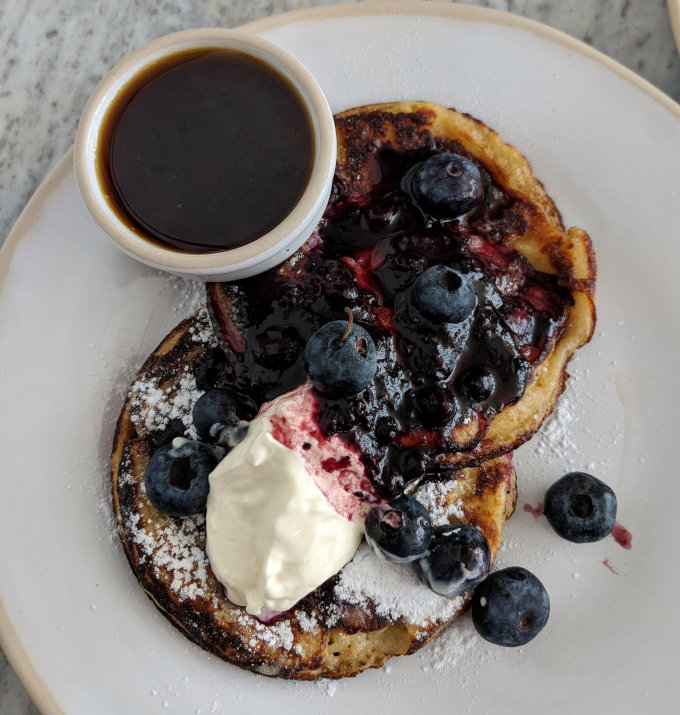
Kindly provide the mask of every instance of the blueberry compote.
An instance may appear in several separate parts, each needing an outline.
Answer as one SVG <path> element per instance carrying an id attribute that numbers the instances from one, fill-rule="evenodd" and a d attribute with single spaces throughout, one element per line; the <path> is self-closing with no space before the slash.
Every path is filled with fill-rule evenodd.
<path id="1" fill-rule="evenodd" d="M 438 219 L 421 210 L 411 197 L 407 184 L 410 169 L 439 152 L 463 152 L 457 144 L 438 142 L 425 151 L 404 154 L 379 149 L 370 157 L 373 185 L 369 195 L 345 196 L 337 184 L 321 225 L 302 253 L 279 269 L 233 284 L 212 284 L 207 291 L 214 321 L 225 345 L 226 359 L 212 353 L 202 374 L 212 375 L 211 386 L 231 386 L 262 403 L 306 381 L 302 354 L 309 337 L 328 320 L 347 320 L 346 309 L 351 309 L 354 321 L 371 333 L 377 352 L 377 373 L 370 385 L 355 395 L 329 395 L 319 392 L 321 430 L 326 434 L 339 433 L 359 448 L 376 491 L 385 499 L 397 496 L 408 482 L 426 476 L 433 478 L 447 471 L 443 453 L 472 449 L 485 434 L 490 418 L 521 397 L 532 374 L 532 364 L 541 360 L 562 332 L 571 295 L 551 276 L 536 272 L 522 255 L 501 242 L 500 237 L 526 229 L 520 204 L 499 187 L 482 165 L 477 165 L 484 188 L 483 199 L 466 214 L 453 219 Z M 435 266 L 448 266 L 471 281 L 475 294 L 473 311 L 456 324 L 421 313 L 410 296 L 415 282 L 424 271 Z"/>

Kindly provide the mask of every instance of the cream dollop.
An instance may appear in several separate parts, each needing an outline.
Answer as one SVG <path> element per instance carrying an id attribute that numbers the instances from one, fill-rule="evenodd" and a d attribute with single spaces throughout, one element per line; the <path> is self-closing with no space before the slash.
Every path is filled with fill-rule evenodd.
<path id="1" fill-rule="evenodd" d="M 289 397 L 283 396 L 266 408 L 250 424 L 246 438 L 229 452 L 211 474 L 206 520 L 207 538 L 206 549 L 214 575 L 227 589 L 228 598 L 255 616 L 287 610 L 344 566 L 354 555 L 363 537 L 363 517 L 350 520 L 336 511 L 316 483 L 310 464 L 315 465 L 319 459 L 309 459 L 317 450 L 319 440 L 311 437 L 305 450 L 297 451 L 286 446 L 272 436 L 275 427 L 272 422 L 292 408 L 291 401 L 298 406 L 308 403 L 310 393 L 297 390 Z M 364 477 L 363 473 L 355 475 L 358 480 Z"/>

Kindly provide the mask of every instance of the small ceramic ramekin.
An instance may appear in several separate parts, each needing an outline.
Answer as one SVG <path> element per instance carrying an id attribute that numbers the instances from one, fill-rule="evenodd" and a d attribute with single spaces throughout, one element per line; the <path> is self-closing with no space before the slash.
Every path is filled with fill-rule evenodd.
<path id="1" fill-rule="evenodd" d="M 329 197 L 335 168 L 336 154 L 336 138 L 332 113 L 322 90 L 307 69 L 298 61 L 276 45 L 257 36 L 240 31 L 212 28 L 183 31 L 163 37 L 143 47 L 124 59 L 107 74 L 97 87 L 85 108 L 77 131 L 74 156 L 76 179 L 82 198 L 95 220 L 124 252 L 150 266 L 177 275 L 197 278 L 207 281 L 242 279 L 276 266 L 298 249 L 311 234 L 322 215 Z M 141 236 L 119 218 L 107 200 L 98 176 L 97 153 L 103 122 L 109 108 L 124 88 L 151 65 L 168 56 L 202 48 L 225 48 L 248 54 L 278 70 L 298 91 L 307 108 L 314 132 L 314 157 L 310 177 L 301 198 L 288 215 L 269 232 L 241 247 L 207 253 L 193 253 L 164 247 Z"/>

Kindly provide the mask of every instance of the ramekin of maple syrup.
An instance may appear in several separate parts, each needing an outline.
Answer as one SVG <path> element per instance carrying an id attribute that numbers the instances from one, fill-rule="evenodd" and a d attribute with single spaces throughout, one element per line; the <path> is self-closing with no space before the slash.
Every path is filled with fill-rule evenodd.
<path id="1" fill-rule="evenodd" d="M 83 113 L 75 141 L 75 171 L 79 190 L 94 219 L 125 253 L 153 267 L 179 275 L 198 277 L 204 280 L 235 280 L 257 274 L 282 262 L 305 242 L 322 216 L 330 194 L 336 158 L 336 137 L 331 109 L 317 82 L 301 63 L 273 43 L 244 32 L 221 29 L 197 29 L 172 34 L 150 43 L 117 64 L 96 88 Z"/>

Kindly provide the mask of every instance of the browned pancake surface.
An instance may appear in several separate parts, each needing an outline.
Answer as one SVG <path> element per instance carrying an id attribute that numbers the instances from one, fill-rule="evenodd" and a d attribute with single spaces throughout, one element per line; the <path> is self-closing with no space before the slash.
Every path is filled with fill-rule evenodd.
<path id="1" fill-rule="evenodd" d="M 191 437 L 190 414 L 200 391 L 195 388 L 194 370 L 213 341 L 205 310 L 182 322 L 147 360 L 130 391 L 118 425 L 112 463 L 113 497 L 123 547 L 141 586 L 165 616 L 201 647 L 235 664 L 263 674 L 296 679 L 341 678 L 383 664 L 389 657 L 416 651 L 465 608 L 469 596 L 449 600 L 434 594 L 418 582 L 410 566 L 379 561 L 365 545 L 341 572 L 272 623 L 264 624 L 229 602 L 211 570 L 205 552 L 204 516 L 173 518 L 157 510 L 147 498 L 144 486 L 144 469 L 165 427 L 172 420 L 182 420 Z M 435 523 L 464 522 L 477 525 L 489 539 L 494 555 L 499 547 L 503 526 L 515 507 L 514 473 L 509 455 L 478 467 L 454 471 L 448 480 L 421 486 L 415 495 L 427 505 Z"/>

